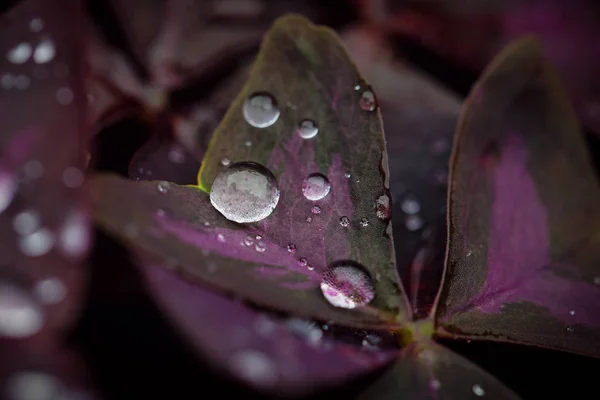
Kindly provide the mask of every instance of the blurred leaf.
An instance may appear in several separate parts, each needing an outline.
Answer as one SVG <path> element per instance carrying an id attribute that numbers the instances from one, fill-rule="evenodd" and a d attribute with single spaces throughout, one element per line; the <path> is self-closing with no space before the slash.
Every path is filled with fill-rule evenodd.
<path id="1" fill-rule="evenodd" d="M 85 113 L 87 101 L 83 86 L 84 79 L 82 65 L 83 37 L 80 33 L 83 15 L 80 2 L 76 0 L 63 0 L 51 3 L 40 1 L 23 1 L 1 16 L 0 29 L 1 78 L 0 95 L 0 155 L 0 296 L 2 300 L 2 317 L 0 321 L 0 336 L 24 337 L 36 333 L 44 326 L 54 330 L 64 330 L 77 314 L 84 276 L 80 263 L 87 253 L 90 242 L 87 201 L 83 187 L 86 144 Z"/>
<path id="2" fill-rule="evenodd" d="M 437 317 L 440 335 L 446 335 L 523 343 L 600 356 L 600 263 L 600 192 L 577 122 L 554 73 L 536 40 L 524 39 L 510 46 L 496 58 L 469 95 L 458 130 L 452 169 L 450 197 L 450 241 L 445 282 L 441 295 Z"/>
<path id="3" fill-rule="evenodd" d="M 518 399 L 517 396 L 493 377 L 466 359 L 431 341 L 415 343 L 403 349 L 400 356 L 392 367 L 388 370 L 370 387 L 358 396 L 359 399 L 379 399 L 383 400 L 400 398 L 441 400 L 448 399 Z"/>
<path id="4" fill-rule="evenodd" d="M 297 257 L 286 248 L 288 242 L 280 242 L 272 239 L 259 227 L 245 226 L 228 221 L 212 206 L 207 195 L 196 188 L 178 186 L 174 183 L 158 182 L 134 182 L 107 175 L 100 175 L 91 180 L 95 219 L 112 234 L 116 235 L 130 247 L 156 259 L 164 266 L 178 269 L 191 279 L 233 293 L 260 305 L 305 317 L 327 321 L 331 320 L 352 326 L 383 327 L 391 325 L 393 320 L 381 295 L 369 306 L 353 310 L 347 310 L 331 306 L 319 291 L 322 273 L 318 270 L 311 270 L 299 263 Z M 255 236 L 260 236 L 266 250 L 262 252 L 255 250 L 259 240 Z"/>
<path id="5" fill-rule="evenodd" d="M 369 349 L 335 342 L 327 338 L 319 326 L 309 321 L 277 319 L 259 311 L 254 310 L 239 302 L 225 298 L 185 281 L 163 267 L 142 263 L 144 273 L 151 290 L 169 317 L 197 349 L 225 371 L 252 386 L 277 393 L 298 396 L 308 394 L 317 388 L 328 387 L 347 381 L 392 360 L 397 353 L 391 349 Z"/>

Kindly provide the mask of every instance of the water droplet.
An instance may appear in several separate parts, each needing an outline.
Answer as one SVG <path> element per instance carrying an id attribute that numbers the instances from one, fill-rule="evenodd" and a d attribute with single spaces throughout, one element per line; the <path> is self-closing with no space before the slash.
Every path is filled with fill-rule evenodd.
<path id="1" fill-rule="evenodd" d="M 206 227 L 210 226 L 210 222 L 206 221 L 204 221 L 203 225 Z"/>
<path id="2" fill-rule="evenodd" d="M 312 120 L 308 119 L 305 119 L 300 122 L 296 131 L 301 138 L 306 139 L 310 139 L 316 136 L 318 132 L 318 128 L 316 123 Z"/>
<path id="3" fill-rule="evenodd" d="M 254 243 L 254 237 L 250 235 L 247 235 L 244 240 L 244 244 L 247 246 L 252 246 Z"/>
<path id="4" fill-rule="evenodd" d="M 51 250 L 54 245 L 55 240 L 51 231 L 46 228 L 41 228 L 30 234 L 19 239 L 19 246 L 22 252 L 27 256 L 36 257 L 44 255 Z"/>
<path id="5" fill-rule="evenodd" d="M 307 266 L 306 266 L 308 270 L 312 271 L 316 268 L 311 264 L 307 264 Z"/>
<path id="6" fill-rule="evenodd" d="M 44 25 L 43 21 L 39 18 L 35 18 L 31 20 L 29 24 L 29 27 L 32 32 L 38 32 L 42 30 L 44 26 Z"/>
<path id="7" fill-rule="evenodd" d="M 350 223 L 350 221 L 348 217 L 344 216 L 342 216 L 339 221 L 340 221 L 340 225 L 343 227 L 348 227 Z"/>
<path id="8" fill-rule="evenodd" d="M 278 119 L 280 115 L 280 110 L 274 97 L 267 93 L 261 92 L 252 94 L 244 103 L 243 108 L 243 115 L 246 121 L 252 126 L 258 128 L 265 128 L 274 124 Z"/>
<path id="9" fill-rule="evenodd" d="M 35 63 L 39 64 L 43 64 L 48 62 L 52 60 L 56 53 L 54 43 L 49 39 L 45 39 L 37 45 L 33 54 L 33 59 Z"/>
<path id="10" fill-rule="evenodd" d="M 80 210 L 73 210 L 67 215 L 63 226 L 59 234 L 59 246 L 62 252 L 67 255 L 73 257 L 80 257 L 87 253 L 91 242 L 91 235 L 88 226 L 89 220 L 87 214 Z"/>
<path id="11" fill-rule="evenodd" d="M 56 304 L 62 301 L 66 294 L 66 288 L 62 281 L 58 278 L 52 277 L 37 282 L 34 287 L 33 290 L 35 294 L 43 303 L 50 304 Z"/>
<path id="12" fill-rule="evenodd" d="M 308 265 L 308 260 L 304 257 L 300 257 L 298 261 L 300 266 L 305 267 Z"/>
<path id="13" fill-rule="evenodd" d="M 217 240 L 222 243 L 225 243 L 226 241 L 226 240 L 223 234 L 219 233 L 218 235 L 217 233 Z"/>
<path id="14" fill-rule="evenodd" d="M 575 330 L 576 329 L 572 326 L 567 326 L 566 331 L 569 333 L 573 333 Z"/>
<path id="15" fill-rule="evenodd" d="M 314 214 L 320 214 L 322 210 L 320 206 L 316 205 L 312 207 L 311 212 Z"/>
<path id="16" fill-rule="evenodd" d="M 0 213 L 4 211 L 11 204 L 15 194 L 18 188 L 18 183 L 14 176 L 10 172 L 0 168 Z"/>
<path id="17" fill-rule="evenodd" d="M 473 392 L 476 396 L 480 396 L 480 397 L 485 395 L 485 391 L 480 385 L 476 384 L 472 386 L 472 390 Z"/>
<path id="18" fill-rule="evenodd" d="M 431 389 L 436 391 L 440 389 L 441 387 L 441 383 L 440 381 L 436 379 L 432 379 L 430 382 L 430 385 L 429 385 Z"/>
<path id="19" fill-rule="evenodd" d="M 240 223 L 257 222 L 269 216 L 278 204 L 280 193 L 276 180 L 272 173 L 262 165 L 250 162 L 242 162 L 232 164 L 218 174 L 213 183 L 210 194 L 211 204 L 223 215 L 229 220 Z"/>
<path id="20" fill-rule="evenodd" d="M 39 228 L 40 220 L 40 214 L 35 211 L 23 211 L 15 216 L 13 220 L 13 230 L 20 235 L 25 236 L 33 233 L 37 229 Z"/>
<path id="21" fill-rule="evenodd" d="M 183 149 L 179 146 L 174 146 L 169 150 L 168 155 L 168 157 L 169 161 L 170 161 L 177 164 L 182 164 L 185 160 L 185 154 Z"/>
<path id="22" fill-rule="evenodd" d="M 417 214 L 420 210 L 420 204 L 417 199 L 413 196 L 409 195 L 402 201 L 401 205 L 401 209 L 407 214 L 412 215 Z"/>
<path id="23" fill-rule="evenodd" d="M 314 201 L 320 200 L 326 197 L 330 191 L 331 187 L 329 180 L 323 175 L 319 173 L 313 173 L 306 178 L 303 182 L 302 187 L 302 192 L 305 197 L 309 200 Z"/>
<path id="24" fill-rule="evenodd" d="M 234 373 L 238 375 L 243 379 L 252 384 L 259 386 L 268 386 L 274 383 L 277 379 L 277 369 L 272 360 L 264 354 L 254 350 L 244 350 L 235 354 L 230 361 L 230 366 Z"/>
<path id="25" fill-rule="evenodd" d="M 256 235 L 255 238 L 257 240 L 261 240 L 262 238 L 262 236 L 260 235 Z"/>
<path id="26" fill-rule="evenodd" d="M 64 87 L 57 90 L 56 94 L 56 98 L 59 104 L 63 105 L 67 105 L 71 103 L 72 102 L 74 98 L 74 94 L 70 88 L 68 88 Z"/>
<path id="27" fill-rule="evenodd" d="M 570 310 L 569 313 L 572 317 L 573 316 L 576 314 L 575 310 Z"/>
<path id="28" fill-rule="evenodd" d="M 165 194 L 167 194 L 169 190 L 169 183 L 164 181 L 157 183 L 157 189 L 160 193 Z"/>
<path id="29" fill-rule="evenodd" d="M 312 222 L 313 218 L 311 216 L 308 216 L 308 218 L 307 216 L 305 220 L 307 220 L 305 221 L 309 223 Z"/>
<path id="30" fill-rule="evenodd" d="M 17 45 L 8 51 L 7 55 L 7 59 L 11 62 L 15 64 L 22 64 L 28 61 L 32 53 L 32 47 L 28 43 L 24 42 Z"/>
<path id="31" fill-rule="evenodd" d="M 361 218 L 359 224 L 363 227 L 367 227 L 369 224 L 369 220 L 366 218 Z"/>
<path id="32" fill-rule="evenodd" d="M 28 337 L 38 332 L 42 327 L 44 323 L 44 317 L 42 309 L 38 305 L 25 291 L 6 283 L 0 283 L 0 335 L 16 338 L 21 338 Z"/>
<path id="33" fill-rule="evenodd" d="M 370 90 L 366 90 L 361 94 L 360 101 L 360 108 L 366 111 L 372 111 L 376 110 L 377 106 L 377 100 L 375 94 Z"/>
<path id="34" fill-rule="evenodd" d="M 76 188 L 82 185 L 84 180 L 84 176 L 81 170 L 75 167 L 69 167 L 64 170 L 63 175 L 63 182 L 67 187 L 72 188 Z"/>
<path id="35" fill-rule="evenodd" d="M 422 218 L 417 215 L 411 215 L 406 218 L 405 223 L 406 228 L 410 231 L 414 231 L 418 230 L 422 228 L 424 224 Z"/>
<path id="36" fill-rule="evenodd" d="M 350 179 L 351 178 L 351 174 L 347 172 L 344 174 L 344 176 L 346 179 Z"/>
<path id="37" fill-rule="evenodd" d="M 296 246 L 294 243 L 289 243 L 291 244 L 288 244 L 287 248 L 288 252 L 293 253 L 295 252 L 297 247 Z"/>
<path id="38" fill-rule="evenodd" d="M 378 218 L 382 219 L 386 219 L 390 217 L 391 215 L 390 198 L 386 195 L 382 195 L 380 196 L 379 196 L 376 202 L 376 214 Z"/>
<path id="39" fill-rule="evenodd" d="M 260 240 L 255 244 L 255 250 L 258 252 L 265 252 L 266 248 L 266 243 Z"/>
<path id="40" fill-rule="evenodd" d="M 221 159 L 221 165 L 226 167 L 230 165 L 231 163 L 230 159 L 226 157 L 225 157 Z"/>
<path id="41" fill-rule="evenodd" d="M 338 262 L 327 268 L 323 275 L 320 287 L 325 298 L 334 306 L 349 309 L 367 305 L 375 296 L 375 291 L 373 283 L 370 277 L 364 270 L 364 269 L 353 263 L 347 262 Z"/>

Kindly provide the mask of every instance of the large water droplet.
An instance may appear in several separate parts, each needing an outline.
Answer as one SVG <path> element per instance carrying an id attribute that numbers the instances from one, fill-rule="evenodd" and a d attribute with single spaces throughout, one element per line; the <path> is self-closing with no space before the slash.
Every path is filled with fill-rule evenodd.
<path id="1" fill-rule="evenodd" d="M 276 180 L 272 173 L 262 165 L 251 162 L 242 162 L 232 164 L 217 175 L 211 187 L 210 198 L 212 205 L 229 220 L 240 223 L 249 223 L 259 221 L 269 216 L 278 204 L 280 193 Z"/>
<path id="2" fill-rule="evenodd" d="M 302 185 L 302 192 L 305 197 L 309 200 L 314 201 L 320 200 L 327 196 L 331 189 L 331 185 L 328 179 L 323 175 L 319 173 L 313 173 L 307 177 L 304 181 Z"/>
<path id="3" fill-rule="evenodd" d="M 32 53 L 32 47 L 28 43 L 24 42 L 15 46 L 7 52 L 7 59 L 11 62 L 15 64 L 22 64 L 28 61 Z"/>
<path id="4" fill-rule="evenodd" d="M 246 121 L 251 125 L 258 128 L 265 128 L 274 124 L 278 119 L 280 115 L 280 110 L 274 97 L 267 93 L 261 92 L 252 94 L 244 103 L 243 108 L 243 115 Z"/>
<path id="5" fill-rule="evenodd" d="M 329 303 L 337 307 L 349 309 L 367 305 L 375 296 L 375 290 L 372 280 L 366 271 L 360 266 L 355 263 L 347 261 L 335 263 L 328 268 L 323 275 L 320 287 L 323 294 Z"/>
<path id="6" fill-rule="evenodd" d="M 297 132 L 300 137 L 304 139 L 310 139 L 316 136 L 318 132 L 318 128 L 316 123 L 312 120 L 308 119 L 304 119 L 298 124 Z"/>
<path id="7" fill-rule="evenodd" d="M 375 94 L 370 90 L 366 90 L 361 94 L 360 103 L 359 101 L 361 109 L 362 109 L 366 111 L 372 111 L 376 110 L 377 106 L 377 100 Z"/>
<path id="8" fill-rule="evenodd" d="M 51 40 L 47 39 L 38 44 L 33 54 L 33 59 L 35 63 L 41 64 L 46 63 L 50 61 L 54 58 L 56 52 L 54 44 Z"/>
<path id="9" fill-rule="evenodd" d="M 21 338 L 28 337 L 38 332 L 42 327 L 44 323 L 44 316 L 42 310 L 32 298 L 24 291 L 15 286 L 4 283 L 0 283 L 0 335 L 17 338 Z"/>

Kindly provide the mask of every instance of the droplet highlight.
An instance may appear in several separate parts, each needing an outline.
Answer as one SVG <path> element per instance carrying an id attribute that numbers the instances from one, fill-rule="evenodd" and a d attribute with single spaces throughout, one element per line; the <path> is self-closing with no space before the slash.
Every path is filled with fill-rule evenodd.
<path id="1" fill-rule="evenodd" d="M 313 201 L 317 201 L 323 199 L 330 193 L 331 185 L 327 177 L 322 174 L 318 173 L 313 173 L 306 178 L 303 182 L 302 187 L 302 192 L 305 197 L 309 200 Z"/>
<path id="2" fill-rule="evenodd" d="M 327 268 L 322 277 L 322 281 L 320 285 L 321 291 L 328 302 L 334 306 L 347 309 L 352 309 L 369 304 L 375 296 L 375 289 L 372 279 L 364 269 L 356 263 L 346 261 L 336 263 Z"/>
<path id="3" fill-rule="evenodd" d="M 242 109 L 245 120 L 252 126 L 258 128 L 266 128 L 273 125 L 278 119 L 280 115 L 280 110 L 274 97 L 268 93 L 258 92 L 250 96 L 244 103 Z"/>

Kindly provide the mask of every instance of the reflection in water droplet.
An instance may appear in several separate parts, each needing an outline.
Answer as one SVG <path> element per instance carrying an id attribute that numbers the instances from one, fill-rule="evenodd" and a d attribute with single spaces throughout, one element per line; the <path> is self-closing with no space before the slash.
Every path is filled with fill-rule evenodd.
<path id="1" fill-rule="evenodd" d="M 231 160 L 230 162 L 229 158 L 225 157 L 221 159 L 221 165 L 227 167 L 225 166 L 229 166 L 231 164 Z"/>
<path id="2" fill-rule="evenodd" d="M 309 200 L 314 201 L 320 200 L 326 197 L 330 191 L 331 187 L 329 180 L 323 175 L 319 173 L 313 173 L 306 178 L 303 182 L 302 187 L 302 192 L 305 197 Z"/>
<path id="3" fill-rule="evenodd" d="M 360 221 L 360 225 L 363 227 L 367 227 L 369 224 L 369 220 L 366 218 L 361 218 Z"/>
<path id="4" fill-rule="evenodd" d="M 405 223 L 406 228 L 410 231 L 414 231 L 418 230 L 422 228 L 424 224 L 424 222 L 420 216 L 416 215 L 411 215 L 406 218 Z"/>
<path id="5" fill-rule="evenodd" d="M 7 59 L 11 62 L 15 64 L 22 64 L 28 61 L 32 53 L 32 47 L 27 43 L 24 42 L 17 45 L 8 51 L 7 55 Z"/>
<path id="6" fill-rule="evenodd" d="M 37 45 L 33 54 L 33 58 L 34 62 L 38 64 L 42 64 L 46 63 L 50 61 L 54 58 L 56 52 L 54 44 L 51 40 L 46 39 Z"/>
<path id="7" fill-rule="evenodd" d="M 33 290 L 35 294 L 40 300 L 42 302 L 48 304 L 56 304 L 62 301 L 66 294 L 66 288 L 62 281 L 57 278 L 53 277 L 38 281 L 35 285 Z"/>
<path id="8" fill-rule="evenodd" d="M 340 219 L 340 225 L 343 227 L 348 227 L 350 223 L 350 221 L 348 217 L 344 216 L 343 215 Z"/>
<path id="9" fill-rule="evenodd" d="M 51 231 L 46 228 L 41 228 L 33 233 L 20 238 L 19 242 L 19 246 L 21 250 L 25 255 L 33 257 L 42 256 L 51 250 L 54 245 L 55 240 Z"/>
<path id="10" fill-rule="evenodd" d="M 42 309 L 37 304 L 26 292 L 12 285 L 0 282 L 0 336 L 4 336 L 16 338 L 21 338 L 28 337 L 38 332 L 42 327 L 44 323 L 44 317 Z"/>
<path id="11" fill-rule="evenodd" d="M 242 162 L 232 164 L 218 174 L 212 185 L 210 195 L 211 204 L 223 215 L 229 220 L 240 223 L 257 222 L 269 216 L 278 204 L 280 193 L 276 180 L 272 173 L 262 165 L 250 162 Z"/>
<path id="12" fill-rule="evenodd" d="M 267 93 L 259 92 L 250 96 L 244 103 L 242 109 L 245 120 L 252 126 L 259 128 L 265 128 L 274 124 L 278 119 L 280 115 L 280 110 L 274 97 Z"/>
<path id="13" fill-rule="evenodd" d="M 18 183 L 14 177 L 10 172 L 0 169 L 0 213 L 2 212 L 11 204 L 18 187 Z"/>
<path id="14" fill-rule="evenodd" d="M 277 379 L 277 369 L 273 362 L 264 354 L 260 352 L 252 350 L 245 350 L 237 353 L 233 356 L 230 362 L 230 366 L 233 372 L 249 383 L 259 386 L 267 386 L 273 384 Z"/>
<path id="15" fill-rule="evenodd" d="M 13 228 L 17 234 L 24 236 L 31 234 L 39 227 L 40 221 L 40 214 L 37 212 L 32 210 L 30 211 L 24 211 L 16 215 L 13 220 Z"/>
<path id="16" fill-rule="evenodd" d="M 374 93 L 370 90 L 366 90 L 361 94 L 360 103 L 360 108 L 366 111 L 372 111 L 376 110 L 377 106 L 377 100 Z"/>
<path id="17" fill-rule="evenodd" d="M 266 243 L 260 240 L 255 244 L 255 250 L 258 252 L 265 252 L 266 248 Z"/>
<path id="18" fill-rule="evenodd" d="M 375 291 L 373 283 L 370 277 L 363 268 L 353 263 L 347 262 L 339 262 L 327 268 L 323 275 L 320 287 L 325 298 L 334 306 L 349 309 L 367 305 L 375 296 Z"/>
<path id="19" fill-rule="evenodd" d="M 306 139 L 310 139 L 316 136 L 318 132 L 318 128 L 316 123 L 312 120 L 308 119 L 305 119 L 300 122 L 296 131 L 301 138 Z"/>
<path id="20" fill-rule="evenodd" d="M 287 248 L 288 252 L 293 253 L 296 251 L 296 245 L 293 243 L 289 243 L 291 244 L 288 244 Z"/>
<path id="21" fill-rule="evenodd" d="M 480 385 L 476 384 L 475 383 L 472 388 L 473 393 L 477 396 L 483 396 L 485 395 L 485 391 Z"/>
<path id="22" fill-rule="evenodd" d="M 417 199 L 413 196 L 409 195 L 402 201 L 401 205 L 401 209 L 407 214 L 412 215 L 417 214 L 420 210 L 420 204 Z"/>
<path id="23" fill-rule="evenodd" d="M 169 190 L 169 183 L 164 181 L 157 183 L 157 189 L 160 193 L 165 194 L 167 194 Z"/>
<path id="24" fill-rule="evenodd" d="M 311 212 L 314 214 L 320 214 L 322 210 L 320 206 L 316 205 L 312 207 Z"/>

